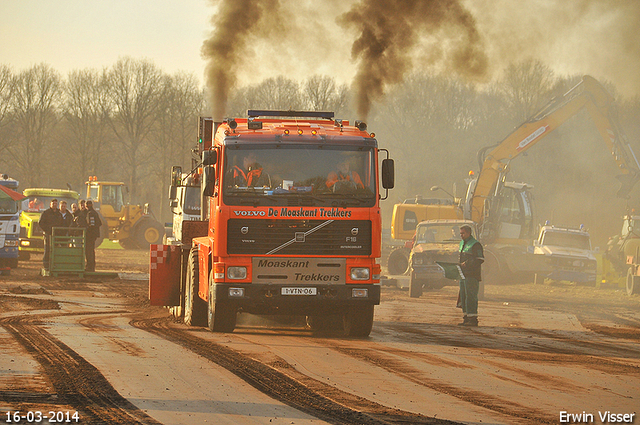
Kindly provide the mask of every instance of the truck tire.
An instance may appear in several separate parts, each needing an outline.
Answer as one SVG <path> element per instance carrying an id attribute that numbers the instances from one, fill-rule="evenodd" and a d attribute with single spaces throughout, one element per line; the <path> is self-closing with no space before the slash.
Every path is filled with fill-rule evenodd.
<path id="1" fill-rule="evenodd" d="M 404 275 L 409 267 L 409 251 L 406 247 L 401 247 L 393 250 L 389 255 L 387 262 L 387 270 L 390 275 Z"/>
<path id="2" fill-rule="evenodd" d="M 321 334 L 335 332 L 343 333 L 343 319 L 341 315 L 310 315 L 306 317 L 306 327 L 311 330 L 315 334 Z"/>
<path id="3" fill-rule="evenodd" d="M 626 291 L 629 296 L 640 293 L 640 276 L 634 275 L 633 271 L 633 267 L 629 267 L 627 274 L 626 285 Z"/>
<path id="4" fill-rule="evenodd" d="M 180 251 L 180 262 L 181 266 L 180 283 L 180 290 L 179 295 L 180 305 L 176 306 L 173 306 L 169 308 L 170 313 L 175 319 L 179 320 L 184 318 L 185 306 L 185 299 L 187 274 L 188 270 L 187 260 L 190 253 L 190 249 L 186 249 L 182 248 Z"/>
<path id="5" fill-rule="evenodd" d="M 118 240 L 119 244 L 121 245 L 123 249 L 128 249 L 126 250 L 133 249 L 137 249 L 138 245 L 137 244 L 133 238 L 129 237 L 129 238 Z"/>
<path id="6" fill-rule="evenodd" d="M 479 284 L 478 296 L 478 300 L 484 300 L 485 296 L 485 286 L 484 282 L 480 281 Z"/>
<path id="7" fill-rule="evenodd" d="M 194 246 L 189 254 L 187 269 L 187 277 L 185 295 L 185 300 L 184 323 L 190 326 L 205 326 L 207 323 L 207 307 L 205 302 L 198 296 L 199 276 L 198 249 Z"/>
<path id="8" fill-rule="evenodd" d="M 156 221 L 150 218 L 144 218 L 137 223 L 134 229 L 134 237 L 138 247 L 144 250 L 148 250 L 151 244 L 161 244 L 164 233 L 164 227 Z"/>
<path id="9" fill-rule="evenodd" d="M 215 332 L 221 332 L 228 333 L 233 332 L 236 325 L 237 311 L 236 307 L 227 302 L 223 302 L 215 300 L 215 285 L 213 281 L 213 275 L 211 275 L 209 282 L 209 297 L 207 313 L 207 324 L 210 331 Z"/>
<path id="10" fill-rule="evenodd" d="M 506 267 L 500 260 L 499 256 L 489 249 L 486 249 L 484 253 L 485 259 L 484 263 L 482 265 L 482 280 L 489 284 L 506 284 L 508 272 L 506 271 Z"/>
<path id="11" fill-rule="evenodd" d="M 350 337 L 360 337 L 358 338 L 368 337 L 372 329 L 374 314 L 374 305 L 364 305 L 366 306 L 353 307 L 346 311 L 343 317 L 344 335 Z"/>
<path id="12" fill-rule="evenodd" d="M 423 283 L 422 281 L 415 278 L 415 275 L 412 271 L 410 278 L 409 294 L 411 298 L 418 298 L 422 295 L 423 291 Z"/>

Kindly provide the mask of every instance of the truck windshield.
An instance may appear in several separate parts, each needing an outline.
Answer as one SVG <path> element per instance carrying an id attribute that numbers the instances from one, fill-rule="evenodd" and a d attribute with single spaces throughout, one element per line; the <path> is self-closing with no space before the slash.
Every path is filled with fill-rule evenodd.
<path id="1" fill-rule="evenodd" d="M 9 197 L 5 198 L 0 198 L 0 214 L 13 214 L 17 213 L 19 209 L 18 206 L 18 202 Z"/>
<path id="2" fill-rule="evenodd" d="M 546 245 L 587 250 L 591 249 L 590 239 L 589 235 L 586 234 L 551 231 L 546 231 L 543 236 L 542 241 L 542 245 Z"/>
<path id="3" fill-rule="evenodd" d="M 224 160 L 225 169 L 222 178 L 224 202 L 229 205 L 257 204 L 262 205 L 339 206 L 374 206 L 376 199 L 376 183 L 375 150 L 369 147 L 329 146 L 324 145 L 292 147 L 291 146 L 228 146 Z"/>
<path id="4" fill-rule="evenodd" d="M 67 202 L 68 209 L 70 210 L 72 204 L 77 203 L 77 199 L 69 197 L 48 196 L 44 196 L 30 195 L 27 199 L 23 200 L 22 209 L 23 211 L 34 212 L 42 212 L 50 207 L 51 200 L 56 199 L 58 200 L 58 205 L 63 200 Z"/>
<path id="5" fill-rule="evenodd" d="M 416 233 L 416 244 L 427 243 L 445 243 L 458 244 L 461 240 L 459 232 L 459 226 L 445 223 L 439 224 L 423 224 L 418 226 Z"/>
<path id="6" fill-rule="evenodd" d="M 199 186 L 187 186 L 185 192 L 184 206 L 183 209 L 185 214 L 196 215 L 200 215 L 201 190 Z"/>

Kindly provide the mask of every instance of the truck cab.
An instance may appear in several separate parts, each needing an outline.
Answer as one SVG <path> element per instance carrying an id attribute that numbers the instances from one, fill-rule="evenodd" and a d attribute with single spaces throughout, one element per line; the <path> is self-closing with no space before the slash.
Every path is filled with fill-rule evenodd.
<path id="1" fill-rule="evenodd" d="M 182 173 L 182 168 L 178 166 L 172 166 L 172 182 L 169 197 L 171 210 L 173 215 L 171 236 L 166 237 L 167 244 L 175 244 L 180 245 L 185 243 L 190 244 L 192 239 L 185 234 L 190 232 L 186 228 L 190 224 L 184 222 L 190 222 L 201 221 L 201 197 L 200 174 L 196 173 Z"/>
<path id="2" fill-rule="evenodd" d="M 22 191 L 26 197 L 22 202 L 22 211 L 20 215 L 20 227 L 19 250 L 21 259 L 28 260 L 32 254 L 44 254 L 44 235 L 42 230 L 39 225 L 39 220 L 42 212 L 49 208 L 51 200 L 56 199 L 59 201 L 65 200 L 70 207 L 72 203 L 77 203 L 79 198 L 79 193 L 75 191 L 63 189 L 35 188 L 29 188 Z"/>
<path id="3" fill-rule="evenodd" d="M 18 265 L 18 250 L 20 226 L 19 218 L 20 210 L 20 202 L 21 194 L 16 192 L 19 182 L 4 175 L 0 176 L 0 271 L 7 268 L 16 268 Z"/>
<path id="4" fill-rule="evenodd" d="M 592 247 L 589 233 L 581 225 L 579 228 L 561 227 L 546 224 L 541 226 L 538 238 L 534 243 L 533 250 L 535 263 L 538 269 L 535 274 L 535 284 L 543 283 L 544 279 L 549 279 L 559 281 L 568 281 L 578 283 L 588 283 L 596 285 L 597 262 Z"/>

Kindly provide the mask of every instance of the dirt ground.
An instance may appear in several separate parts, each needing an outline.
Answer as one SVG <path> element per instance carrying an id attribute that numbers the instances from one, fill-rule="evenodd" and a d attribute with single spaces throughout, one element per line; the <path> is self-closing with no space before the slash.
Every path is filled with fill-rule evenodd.
<path id="1" fill-rule="evenodd" d="M 98 270 L 119 272 L 119 277 L 39 277 L 39 258 L 23 263 L 8 276 L 0 276 L 0 420 L 9 423 L 35 423 L 38 416 L 76 423 L 141 424 L 266 423 L 404 424 L 413 423 L 519 424 L 614 423 L 611 419 L 629 419 L 636 423 L 640 392 L 640 296 L 628 297 L 622 289 L 585 287 L 564 283 L 487 286 L 485 299 L 480 302 L 480 328 L 457 327 L 461 314 L 455 307 L 457 288 L 451 286 L 410 299 L 401 276 L 399 286 L 382 286 L 382 304 L 376 308 L 374 328 L 369 338 L 359 339 L 314 335 L 301 325 L 240 314 L 238 328 L 231 334 L 214 334 L 203 328 L 190 328 L 172 319 L 165 310 L 147 305 L 147 253 L 143 251 L 97 250 Z"/>

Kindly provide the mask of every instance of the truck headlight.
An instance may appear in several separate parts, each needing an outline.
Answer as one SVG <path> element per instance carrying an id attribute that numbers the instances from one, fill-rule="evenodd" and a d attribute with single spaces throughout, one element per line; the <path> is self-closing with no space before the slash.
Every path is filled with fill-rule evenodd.
<path id="1" fill-rule="evenodd" d="M 366 267 L 352 267 L 351 270 L 350 276 L 352 280 L 369 280 L 370 278 L 370 269 Z"/>
<path id="2" fill-rule="evenodd" d="M 17 240 L 5 240 L 5 246 L 10 247 L 17 247 L 19 243 L 19 241 Z"/>
<path id="3" fill-rule="evenodd" d="M 227 268 L 227 278 L 231 280 L 241 280 L 246 279 L 247 275 L 247 268 L 242 266 L 233 266 Z"/>
<path id="4" fill-rule="evenodd" d="M 20 240 L 20 245 L 24 247 L 29 247 L 30 245 L 30 241 L 28 240 L 22 240 L 21 242 Z"/>

